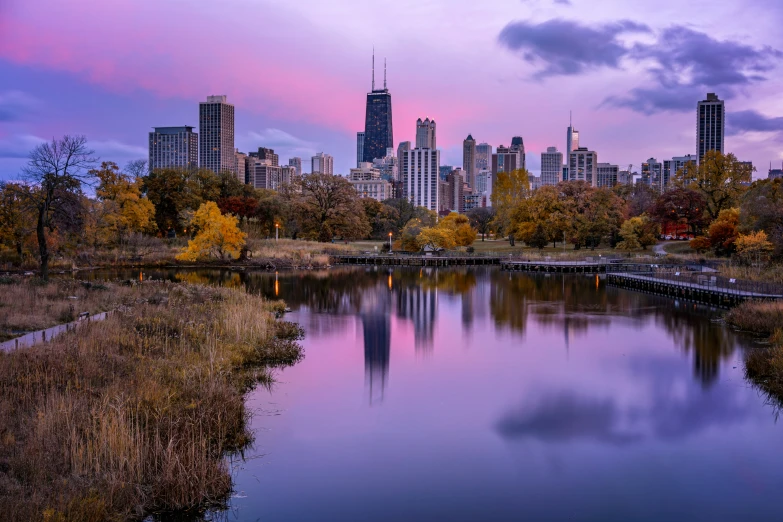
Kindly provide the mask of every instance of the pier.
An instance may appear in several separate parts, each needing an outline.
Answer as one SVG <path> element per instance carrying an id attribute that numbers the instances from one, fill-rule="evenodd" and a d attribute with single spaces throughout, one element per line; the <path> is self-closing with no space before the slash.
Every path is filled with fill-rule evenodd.
<path id="1" fill-rule="evenodd" d="M 405 266 L 428 267 L 469 266 L 499 265 L 501 261 L 500 257 L 494 256 L 482 256 L 478 255 L 454 256 L 422 255 L 330 255 L 334 264 L 368 265 L 383 266 Z"/>

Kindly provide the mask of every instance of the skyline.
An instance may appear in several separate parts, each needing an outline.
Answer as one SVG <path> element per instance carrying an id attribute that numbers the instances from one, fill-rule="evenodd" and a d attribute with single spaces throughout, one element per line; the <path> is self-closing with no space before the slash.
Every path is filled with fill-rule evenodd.
<path id="1" fill-rule="evenodd" d="M 356 160 L 356 132 L 363 129 L 366 95 L 370 91 L 372 46 L 388 62 L 388 87 L 394 98 L 395 150 L 400 141 L 415 141 L 415 120 L 421 116 L 436 120 L 443 164 L 462 165 L 462 142 L 469 133 L 479 142 L 508 146 L 511 135 L 524 137 L 529 169 L 538 175 L 541 152 L 553 145 L 563 152 L 569 111 L 574 110 L 574 125 L 580 132 L 580 144 L 598 152 L 598 161 L 638 168 L 644 160 L 695 154 L 695 104 L 711 91 L 726 101 L 727 127 L 726 150 L 754 163 L 763 178 L 770 161 L 777 167 L 783 159 L 783 103 L 775 93 L 783 56 L 783 37 L 775 27 L 783 16 L 783 6 L 764 0 L 751 1 L 745 6 L 714 6 L 701 0 L 685 6 L 668 0 L 631 7 L 615 1 L 592 6 L 585 1 L 500 1 L 488 8 L 462 1 L 419 4 L 407 0 L 393 4 L 423 17 L 388 17 L 388 24 L 371 23 L 388 6 L 346 1 L 333 13 L 311 0 L 284 6 L 264 1 L 236 0 L 216 6 L 195 1 L 184 14 L 178 1 L 162 3 L 119 1 L 107 6 L 93 0 L 80 0 L 67 8 L 49 0 L 30 6 L 19 0 L 9 0 L 0 5 L 0 61 L 0 179 L 12 179 L 37 141 L 68 133 L 86 135 L 102 159 L 122 162 L 147 157 L 146 138 L 154 126 L 198 125 L 198 102 L 213 94 L 225 94 L 236 107 L 236 147 L 245 151 L 268 146 L 283 156 L 308 158 L 321 150 L 335 156 L 335 171 L 346 175 Z M 195 37 L 206 22 L 237 29 L 207 46 Z M 247 9 L 270 21 L 262 35 L 252 32 Z M 442 13 L 441 24 L 421 34 L 426 16 Z M 696 20 L 691 26 L 675 28 L 668 20 Z M 467 28 L 458 40 L 450 37 L 454 30 Z"/>

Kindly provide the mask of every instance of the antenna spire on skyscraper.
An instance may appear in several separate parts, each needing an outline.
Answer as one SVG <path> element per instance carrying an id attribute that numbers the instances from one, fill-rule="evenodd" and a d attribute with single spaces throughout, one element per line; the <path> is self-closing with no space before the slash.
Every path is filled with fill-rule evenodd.
<path id="1" fill-rule="evenodd" d="M 376 90 L 375 89 L 374 69 L 374 47 L 373 45 L 372 62 L 372 91 Z"/>
<path id="2" fill-rule="evenodd" d="M 386 58 L 384 58 L 384 89 L 387 89 L 386 69 Z"/>

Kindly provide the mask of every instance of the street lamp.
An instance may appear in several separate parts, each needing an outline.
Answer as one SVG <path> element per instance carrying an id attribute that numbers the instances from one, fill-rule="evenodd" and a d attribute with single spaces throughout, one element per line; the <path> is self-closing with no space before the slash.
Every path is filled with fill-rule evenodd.
<path id="1" fill-rule="evenodd" d="M 389 251 L 391 254 L 392 250 L 392 232 L 390 231 L 388 235 L 389 235 Z"/>
<path id="2" fill-rule="evenodd" d="M 275 223 L 276 233 L 276 241 L 278 241 L 279 237 L 279 223 Z"/>

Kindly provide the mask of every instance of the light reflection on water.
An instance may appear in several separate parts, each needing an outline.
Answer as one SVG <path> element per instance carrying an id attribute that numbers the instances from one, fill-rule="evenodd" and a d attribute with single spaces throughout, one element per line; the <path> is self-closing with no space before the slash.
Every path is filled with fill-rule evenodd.
<path id="1" fill-rule="evenodd" d="M 721 312 L 691 304 L 608 287 L 593 276 L 533 276 L 490 269 L 392 270 L 343 268 L 320 272 L 250 274 L 221 271 L 150 273 L 145 275 L 238 286 L 285 300 L 307 332 L 305 361 L 278 374 L 280 382 L 271 393 L 260 388 L 247 396 L 258 440 L 249 455 L 265 455 L 238 465 L 229 520 L 593 520 L 597 521 L 720 520 L 770 520 L 779 512 L 777 495 L 783 476 L 780 426 L 759 393 L 743 380 L 742 354 L 752 343 L 713 321 Z"/>

